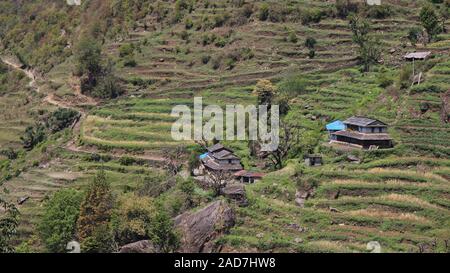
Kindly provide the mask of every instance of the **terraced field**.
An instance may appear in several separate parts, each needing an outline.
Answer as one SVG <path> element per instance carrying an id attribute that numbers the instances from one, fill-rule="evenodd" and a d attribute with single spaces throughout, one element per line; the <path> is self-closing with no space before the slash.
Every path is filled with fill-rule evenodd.
<path id="1" fill-rule="evenodd" d="M 175 118 L 170 115 L 173 106 L 182 104 L 192 107 L 194 97 L 202 97 L 205 104 L 255 104 L 256 96 L 252 94 L 256 81 L 269 78 L 274 84 L 281 84 L 287 79 L 298 79 L 306 83 L 305 89 L 289 101 L 291 114 L 314 129 L 323 128 L 327 122 L 355 115 L 367 115 L 386 122 L 396 145 L 392 150 L 361 151 L 329 146 L 327 133 L 323 130 L 318 137 L 319 144 L 314 151 L 324 155 L 325 165 L 318 168 L 305 168 L 300 157 L 293 159 L 284 170 L 271 173 L 260 182 L 246 186 L 250 206 L 245 208 L 234 206 L 238 216 L 236 226 L 218 242 L 224 245 L 222 251 L 320 252 L 365 252 L 369 241 L 378 241 L 385 252 L 448 252 L 450 217 L 450 125 L 441 120 L 442 97 L 450 87 L 450 34 L 440 34 L 436 42 L 414 47 L 407 39 L 409 29 L 418 24 L 419 5 L 405 1 L 389 1 L 396 9 L 396 17 L 372 20 L 372 27 L 383 46 L 382 60 L 369 73 L 362 73 L 357 64 L 357 52 L 347 20 L 328 18 L 315 23 L 259 21 L 255 13 L 248 24 L 218 27 L 208 30 L 186 29 L 185 21 L 168 26 L 164 25 L 150 15 L 138 23 L 126 38 L 105 42 L 104 53 L 115 61 L 115 70 L 126 89 L 125 97 L 97 104 L 79 95 L 78 78 L 72 76 L 74 59 L 70 58 L 50 71 L 42 88 L 44 94 L 82 110 L 85 114 L 78 130 L 66 132 L 37 148 L 29 155 L 12 165 L 19 171 L 1 187 L 12 201 L 27 196 L 32 197 L 20 207 L 22 214 L 18 243 L 28 241 L 39 252 L 43 247 L 36 237 L 36 224 L 42 212 L 42 202 L 58 189 L 65 187 L 83 188 L 97 169 L 105 169 L 116 193 L 132 192 L 145 175 L 158 175 L 162 172 L 154 163 L 163 161 L 166 150 L 182 145 L 193 147 L 194 142 L 179 142 L 172 139 L 170 129 Z M 30 105 L 22 103 L 15 113 L 10 108 L 26 99 L 26 92 L 2 95 L 0 113 L 11 117 L 0 121 L 0 144 L 19 145 L 18 136 L 32 120 L 29 116 Z M 410 65 L 403 62 L 405 52 L 431 50 L 435 56 L 424 64 L 416 64 L 424 73 L 425 83 L 411 88 L 396 89 L 401 70 Z M 238 9 L 224 0 L 211 7 L 199 6 L 187 16 L 195 22 L 201 22 L 225 11 L 232 12 Z M 228 143 L 243 159 L 244 165 L 261 168 L 261 161 L 250 156 L 247 143 Z M 296 205 L 296 192 L 302 190 L 303 180 L 312 177 L 316 183 L 303 209 Z M 134 46 L 133 57 L 137 66 L 125 66 L 119 48 L 128 45 Z M 308 36 L 317 39 L 316 56 L 311 59 L 304 44 Z M 301 3 L 310 7 L 330 7 L 329 1 L 289 1 L 290 5 Z M 348 163 L 349 154 L 361 158 L 362 164 Z M 133 158 L 134 162 L 127 165 L 120 158 Z M 381 85 L 386 76 L 391 82 L 388 87 Z M 168 7 L 174 3 L 162 2 Z M 297 41 L 291 41 L 294 33 Z"/>

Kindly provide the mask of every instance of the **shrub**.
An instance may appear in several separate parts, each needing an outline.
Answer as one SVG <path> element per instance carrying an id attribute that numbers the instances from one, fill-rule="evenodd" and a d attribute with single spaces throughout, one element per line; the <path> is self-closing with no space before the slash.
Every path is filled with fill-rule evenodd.
<path id="1" fill-rule="evenodd" d="M 44 209 L 44 213 L 38 228 L 41 237 L 48 251 L 55 253 L 61 253 L 66 252 L 66 244 L 75 238 L 76 228 L 76 223 L 79 215 L 82 198 L 82 193 L 73 189 L 65 189 L 57 192 L 54 195 L 50 200 L 45 203 Z"/>
<path id="2" fill-rule="evenodd" d="M 306 9 L 308 10 L 303 10 L 301 13 L 301 20 L 302 24 L 307 25 L 311 23 L 319 23 L 323 16 L 322 10 L 318 9 Z"/>
<path id="3" fill-rule="evenodd" d="M 420 14 L 420 18 L 422 25 L 426 30 L 429 36 L 429 41 L 431 41 L 437 34 L 441 33 L 442 29 L 442 28 L 439 21 L 438 15 L 435 9 L 432 4 L 426 4 L 421 10 Z"/>
<path id="4" fill-rule="evenodd" d="M 337 16 L 342 18 L 346 18 L 350 13 L 357 13 L 359 8 L 359 4 L 356 1 L 352 0 L 337 0 L 335 5 L 336 9 Z"/>
<path id="5" fill-rule="evenodd" d="M 36 145 L 45 140 L 46 136 L 45 133 L 45 129 L 42 125 L 38 124 L 39 125 L 32 126 L 28 126 L 25 131 L 24 135 L 21 138 L 22 143 L 25 150 L 29 151 L 33 149 Z"/>
<path id="6" fill-rule="evenodd" d="M 204 64 L 208 64 L 211 58 L 211 56 L 209 55 L 203 55 L 201 59 L 202 59 L 202 63 Z"/>
<path id="7" fill-rule="evenodd" d="M 258 16 L 259 20 L 264 21 L 266 21 L 268 19 L 269 15 L 269 5 L 267 3 L 263 3 L 260 7 Z"/>
<path id="8" fill-rule="evenodd" d="M 408 38 L 413 45 L 417 43 L 419 38 L 420 37 L 422 33 L 422 29 L 419 27 L 413 27 L 409 29 L 408 34 Z"/>
<path id="9" fill-rule="evenodd" d="M 314 49 L 316 44 L 317 44 L 317 43 L 316 39 L 312 37 L 308 37 L 305 41 L 305 46 L 309 49 Z"/>
<path id="10" fill-rule="evenodd" d="M 374 5 L 370 7 L 368 11 L 368 17 L 373 18 L 379 19 L 383 19 L 388 17 L 392 15 L 392 10 L 390 6 L 388 5 Z"/>
<path id="11" fill-rule="evenodd" d="M 288 40 L 293 43 L 297 43 L 298 42 L 298 38 L 295 32 L 291 32 L 289 35 L 289 36 Z"/>
<path id="12" fill-rule="evenodd" d="M 185 23 L 185 28 L 187 29 L 191 29 L 193 26 L 193 22 L 191 18 L 186 18 Z"/>
<path id="13" fill-rule="evenodd" d="M 59 109 L 53 112 L 50 116 L 47 122 L 47 126 L 51 131 L 53 133 L 60 131 L 66 128 L 74 122 L 81 115 L 76 111 L 71 109 L 59 108 Z"/>
<path id="14" fill-rule="evenodd" d="M 119 49 L 119 55 L 120 57 L 124 57 L 133 55 L 135 49 L 133 44 L 129 43 L 128 43 L 121 45 Z"/>

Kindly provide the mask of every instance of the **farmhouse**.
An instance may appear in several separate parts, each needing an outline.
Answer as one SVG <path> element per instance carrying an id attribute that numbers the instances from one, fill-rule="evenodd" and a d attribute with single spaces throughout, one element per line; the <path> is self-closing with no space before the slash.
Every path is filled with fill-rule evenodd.
<path id="1" fill-rule="evenodd" d="M 338 142 L 350 144 L 362 148 L 367 149 L 375 147 L 380 148 L 390 148 L 393 146 L 392 139 L 387 132 L 387 125 L 379 120 L 372 119 L 365 117 L 351 117 L 343 122 L 345 125 L 346 129 L 341 131 L 335 132 L 331 134 L 331 142 Z"/>
<path id="2" fill-rule="evenodd" d="M 227 148 L 220 144 L 217 144 L 206 149 L 208 152 L 200 156 L 201 164 L 201 172 L 208 171 L 215 171 L 236 172 L 244 169 L 239 158 L 234 153 L 231 149 Z"/>
<path id="3" fill-rule="evenodd" d="M 253 172 L 244 170 L 243 170 L 236 172 L 234 175 L 238 181 L 239 180 L 242 183 L 254 183 L 258 180 L 262 179 L 264 176 L 264 174 L 262 173 Z"/>
<path id="4" fill-rule="evenodd" d="M 338 120 L 335 121 L 326 125 L 326 129 L 329 133 L 330 135 L 335 132 L 345 130 L 345 125 L 342 121 Z"/>

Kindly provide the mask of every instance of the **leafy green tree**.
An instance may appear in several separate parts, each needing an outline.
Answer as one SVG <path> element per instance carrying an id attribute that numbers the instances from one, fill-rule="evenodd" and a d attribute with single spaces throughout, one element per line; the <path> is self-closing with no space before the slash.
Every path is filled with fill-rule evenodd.
<path id="1" fill-rule="evenodd" d="M 81 242 L 81 248 L 82 252 L 87 253 L 110 253 L 116 251 L 118 247 L 117 246 L 114 237 L 113 230 L 109 224 L 103 224 L 97 226 L 93 231 L 92 235 L 88 237 Z"/>
<path id="2" fill-rule="evenodd" d="M 0 253 L 9 253 L 14 252 L 14 248 L 11 244 L 11 239 L 15 236 L 17 232 L 17 228 L 19 224 L 19 216 L 20 214 L 17 208 L 12 204 L 0 198 L 0 206 L 3 211 L 0 215 Z"/>
<path id="3" fill-rule="evenodd" d="M 104 231 L 108 230 L 113 210 L 114 200 L 110 184 L 106 178 L 105 172 L 103 170 L 98 172 L 93 181 L 89 185 L 84 199 L 82 202 L 80 210 L 80 215 L 77 222 L 77 227 L 78 237 L 83 246 L 84 241 L 88 241 L 88 246 L 96 246 L 95 239 L 102 239 L 97 229 L 100 228 Z M 105 249 L 95 249 L 91 247 L 89 249 L 90 252 L 101 252 L 110 250 L 109 246 Z M 100 242 L 99 242 L 98 246 L 106 246 Z"/>
<path id="4" fill-rule="evenodd" d="M 112 225 L 115 237 L 118 243 L 122 245 L 150 238 L 149 230 L 152 222 L 152 218 L 155 213 L 155 209 L 151 197 L 142 197 L 131 193 L 121 196 L 118 201 L 118 205 L 114 212 L 112 220 Z"/>
<path id="5" fill-rule="evenodd" d="M 179 239 L 179 235 L 175 232 L 173 220 L 171 219 L 163 207 L 163 206 L 159 205 L 155 216 L 153 219 L 150 231 L 151 233 L 152 242 L 160 247 L 161 251 L 165 253 L 169 253 L 174 251 L 179 248 L 180 243 Z"/>
<path id="6" fill-rule="evenodd" d="M 359 46 L 359 58 L 363 65 L 365 72 L 369 71 L 371 66 L 377 63 L 381 55 L 381 50 L 379 40 L 374 38 L 369 35 L 370 29 L 370 25 L 368 21 L 356 15 L 353 15 L 350 20 L 350 27 L 353 33 L 352 41 Z"/>
<path id="7" fill-rule="evenodd" d="M 429 41 L 431 41 L 437 34 L 441 33 L 442 29 L 440 22 L 439 17 L 435 9 L 432 4 L 428 4 L 424 6 L 423 6 L 420 13 L 420 20 L 423 26 L 427 32 L 429 37 Z"/>
<path id="8" fill-rule="evenodd" d="M 102 70 L 101 63 L 101 47 L 99 43 L 93 38 L 88 35 L 84 35 L 80 40 L 76 49 L 75 55 L 76 57 L 78 74 L 85 74 L 96 75 L 100 74 Z"/>
<path id="9" fill-rule="evenodd" d="M 53 253 L 61 253 L 66 251 L 66 246 L 69 241 L 73 240 L 76 234 L 76 225 L 80 210 L 80 205 L 83 197 L 81 192 L 71 189 L 65 189 L 57 192 L 45 205 L 44 210 L 44 214 L 38 227 L 42 240 L 46 246 L 47 250 Z"/>

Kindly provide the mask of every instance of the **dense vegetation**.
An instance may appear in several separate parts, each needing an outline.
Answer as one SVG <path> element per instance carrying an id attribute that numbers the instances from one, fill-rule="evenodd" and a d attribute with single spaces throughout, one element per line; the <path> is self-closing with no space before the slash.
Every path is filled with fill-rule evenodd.
<path id="1" fill-rule="evenodd" d="M 193 106 L 193 97 L 202 96 L 204 104 L 280 105 L 282 120 L 281 145 L 274 153 L 260 154 L 257 143 L 249 141 L 223 141 L 241 158 L 245 168 L 269 173 L 262 181 L 246 186 L 249 207 L 240 207 L 230 202 L 237 215 L 236 227 L 216 242 L 225 251 L 365 252 L 368 241 L 379 241 L 385 252 L 448 252 L 450 216 L 450 141 L 449 108 L 450 68 L 449 1 L 386 1 L 380 6 L 370 6 L 355 0 L 319 1 L 182 0 L 172 1 L 84 1 L 80 7 L 66 5 L 65 1 L 45 0 L 38 3 L 7 1 L 0 2 L 0 57 L 13 57 L 23 68 L 0 62 L 0 196 L 8 208 L 6 212 L 0 211 L 0 252 L 31 252 L 36 251 L 65 252 L 67 241 L 78 240 L 84 252 L 111 252 L 128 243 L 149 239 L 163 252 L 174 252 L 180 244 L 180 235 L 173 227 L 173 218 L 185 212 L 198 209 L 219 197 L 221 191 L 206 187 L 189 176 L 204 148 L 192 141 L 179 142 L 171 139 L 172 107 L 179 104 Z M 365 115 L 387 122 L 396 146 L 392 149 L 366 151 L 329 146 L 325 124 L 352 115 Z M 402 55 L 413 51 L 432 51 L 432 57 L 425 62 L 405 63 Z M 303 156 L 313 153 L 323 154 L 325 166 L 310 168 L 303 165 Z M 310 195 L 302 208 L 296 205 L 297 194 L 305 192 Z M 424 76 L 421 84 L 413 84 L 413 72 Z M 22 204 L 12 205 L 23 197 L 29 197 Z M 361 164 L 353 164 L 351 158 L 357 158 Z"/>

